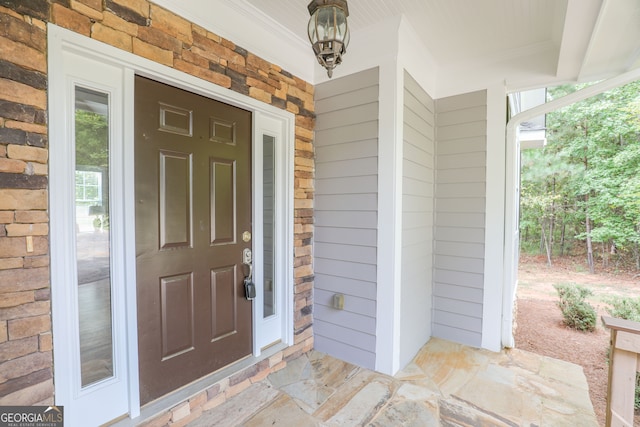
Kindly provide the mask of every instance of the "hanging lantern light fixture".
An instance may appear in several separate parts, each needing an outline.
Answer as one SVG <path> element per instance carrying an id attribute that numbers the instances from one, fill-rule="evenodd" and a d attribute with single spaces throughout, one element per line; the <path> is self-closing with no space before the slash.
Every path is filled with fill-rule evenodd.
<path id="1" fill-rule="evenodd" d="M 349 14 L 347 0 L 313 0 L 308 4 L 308 9 L 311 16 L 308 25 L 308 36 L 318 61 L 327 71 L 329 78 L 332 78 L 333 69 L 342 62 L 342 56 L 345 52 L 350 40 L 350 35 L 347 20 Z"/>

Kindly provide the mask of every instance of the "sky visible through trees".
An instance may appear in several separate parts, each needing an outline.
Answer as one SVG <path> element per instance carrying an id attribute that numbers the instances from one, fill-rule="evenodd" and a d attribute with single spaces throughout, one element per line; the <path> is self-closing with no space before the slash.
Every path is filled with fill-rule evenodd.
<path id="1" fill-rule="evenodd" d="M 521 185 L 521 210 L 520 225 L 522 250 L 531 253 L 544 253 L 550 265 L 554 257 L 569 254 L 584 255 L 590 271 L 594 272 L 598 265 L 632 266 L 640 271 L 640 80 L 547 114 L 546 122 L 548 143 L 544 148 L 523 150 L 522 154 Z M 567 95 L 587 85 L 550 87 L 547 97 L 551 100 Z"/>

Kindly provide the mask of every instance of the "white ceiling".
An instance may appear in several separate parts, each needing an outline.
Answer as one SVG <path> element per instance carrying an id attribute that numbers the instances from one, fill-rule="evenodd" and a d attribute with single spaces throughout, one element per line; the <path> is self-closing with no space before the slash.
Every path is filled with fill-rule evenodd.
<path id="1" fill-rule="evenodd" d="M 350 60 L 360 60 L 353 50 L 362 48 L 378 30 L 388 31 L 387 23 L 393 20 L 407 22 L 421 43 L 422 53 L 433 60 L 440 86 L 453 85 L 443 80 L 460 81 L 471 79 L 500 79 L 511 90 L 545 86 L 570 81 L 590 81 L 616 75 L 640 66 L 640 0 L 348 0 L 351 46 L 337 70 L 336 76 L 340 76 L 340 67 L 348 68 Z M 249 50 L 312 82 L 324 79 L 321 69 L 314 62 L 306 33 L 308 19 L 307 0 L 153 0 L 203 25 Z M 243 16 L 250 25 L 239 25 L 227 11 Z"/>
<path id="2" fill-rule="evenodd" d="M 500 58 L 518 56 L 521 50 L 529 51 L 543 49 L 559 44 L 566 0 L 380 0 L 348 0 L 350 14 L 348 20 L 354 38 L 359 31 L 377 25 L 394 16 L 404 15 L 438 63 L 460 62 L 464 58 Z M 257 9 L 276 20 L 299 37 L 306 40 L 306 27 L 309 17 L 305 0 L 244 0 Z"/>
<path id="3" fill-rule="evenodd" d="M 354 38 L 362 30 L 380 24 L 392 16 L 404 15 L 437 63 L 445 70 L 472 65 L 484 65 L 526 62 L 529 57 L 548 62 L 538 68 L 565 72 L 557 77 L 562 80 L 591 80 L 626 71 L 640 65 L 640 0 L 349 0 L 349 24 Z M 243 0 L 281 24 L 302 39 L 306 41 L 306 24 L 309 17 L 305 0 Z"/>

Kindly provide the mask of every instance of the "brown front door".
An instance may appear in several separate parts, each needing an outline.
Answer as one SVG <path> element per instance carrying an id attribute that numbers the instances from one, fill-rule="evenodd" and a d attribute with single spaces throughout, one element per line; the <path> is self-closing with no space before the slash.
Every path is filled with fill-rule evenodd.
<path id="1" fill-rule="evenodd" d="M 244 231 L 251 232 L 251 113 L 247 111 L 141 77 L 135 77 L 135 169 L 137 290 L 140 386 L 141 402 L 146 403 L 250 354 L 252 349 L 252 308 L 244 293 L 243 249 L 252 247 Z"/>

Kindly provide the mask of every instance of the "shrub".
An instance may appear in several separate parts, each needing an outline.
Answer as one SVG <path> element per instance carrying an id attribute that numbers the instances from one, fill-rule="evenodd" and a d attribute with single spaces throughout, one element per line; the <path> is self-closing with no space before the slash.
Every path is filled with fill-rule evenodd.
<path id="1" fill-rule="evenodd" d="M 595 308 L 586 301 L 586 297 L 593 295 L 592 291 L 582 286 L 571 284 L 556 284 L 554 287 L 558 293 L 559 299 L 558 305 L 562 312 L 565 324 L 570 327 L 582 331 L 594 331 L 596 326 L 596 320 L 597 316 Z"/>
<path id="2" fill-rule="evenodd" d="M 640 322 L 640 298 L 635 298 L 616 296 L 611 296 L 604 301 L 612 306 L 605 310 L 613 317 Z"/>
<path id="3" fill-rule="evenodd" d="M 640 373 L 636 373 L 636 380 L 634 406 L 634 408 L 636 411 L 640 410 Z"/>

